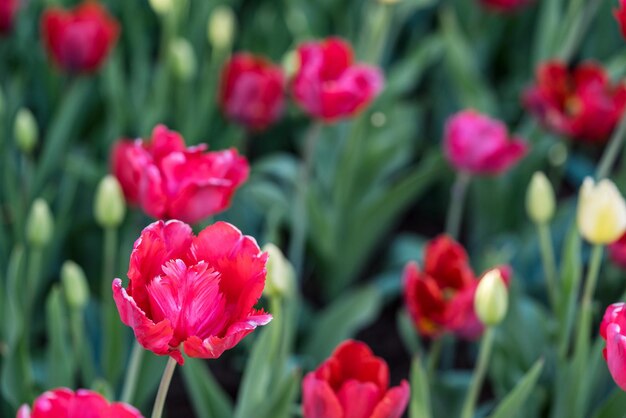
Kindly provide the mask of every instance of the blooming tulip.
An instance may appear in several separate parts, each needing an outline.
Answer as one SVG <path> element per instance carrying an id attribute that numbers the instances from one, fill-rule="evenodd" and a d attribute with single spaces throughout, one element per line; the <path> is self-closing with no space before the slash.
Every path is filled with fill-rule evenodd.
<path id="1" fill-rule="evenodd" d="M 318 42 L 310 42 L 302 44 L 298 47 L 299 66 L 293 81 L 293 96 L 298 105 L 312 116 L 328 123 L 344 118 L 352 117 L 366 107 L 381 92 L 384 82 L 383 75 L 378 68 L 361 64 L 354 64 L 352 47 L 346 42 L 338 38 L 331 38 Z"/>
<path id="2" fill-rule="evenodd" d="M 410 395 L 410 389 L 408 383 L 403 380 L 399 386 L 389 388 L 389 372 L 387 364 L 383 359 L 374 356 L 371 350 L 366 344 L 349 339 L 337 347 L 331 357 L 327 360 L 314 371 L 307 374 L 303 382 L 303 418 L 400 418 L 407 406 Z"/>
<path id="3" fill-rule="evenodd" d="M 0 0 L 0 35 L 9 33 L 8 32 L 12 29 L 16 13 L 17 13 L 20 4 L 20 0 Z"/>
<path id="4" fill-rule="evenodd" d="M 228 207 L 236 189 L 248 178 L 249 166 L 247 160 L 234 149 L 205 153 L 206 145 L 186 148 L 182 136 L 160 125 L 155 128 L 149 141 L 145 142 L 138 140 L 121 140 L 114 146 L 112 154 L 112 171 L 121 184 L 125 197 L 130 204 L 139 204 L 148 215 L 161 219 L 178 219 L 190 223 L 194 223 L 224 210 Z"/>
<path id="5" fill-rule="evenodd" d="M 28 405 L 23 405 L 19 410 L 16 418 L 142 418 L 141 413 L 133 407 L 127 404 L 118 402 L 110 403 L 100 394 L 91 390 L 81 389 L 75 392 L 65 388 L 59 388 L 44 393 L 37 398 L 34 402 L 32 412 Z"/>
<path id="6" fill-rule="evenodd" d="M 619 239 L 608 246 L 608 254 L 611 261 L 619 267 L 626 270 L 626 233 L 624 233 Z"/>
<path id="7" fill-rule="evenodd" d="M 578 140 L 596 143 L 605 141 L 613 131 L 626 106 L 626 86 L 623 82 L 616 85 L 611 83 L 604 69 L 598 65 L 590 62 L 581 64 L 572 70 L 568 69 L 565 63 L 558 61 L 550 61 L 540 65 L 537 71 L 537 80 L 535 85 L 526 90 L 523 96 L 523 102 L 526 108 L 533 114 L 549 129 L 559 134 Z"/>
<path id="8" fill-rule="evenodd" d="M 113 295 L 123 323 L 132 328 L 139 343 L 145 348 L 159 355 L 169 355 L 180 364 L 184 363 L 182 350 L 190 357 L 217 358 L 226 350 L 231 348 L 258 326 L 269 323 L 272 316 L 254 308 L 263 291 L 265 283 L 267 254 L 262 253 L 254 239 L 244 235 L 232 225 L 224 222 L 215 223 L 194 236 L 190 226 L 180 221 L 173 220 L 168 222 L 157 221 L 144 229 L 131 254 L 128 276 L 129 282 L 127 289 L 123 288 L 120 278 L 113 281 Z"/>
<path id="9" fill-rule="evenodd" d="M 619 0 L 619 7 L 613 10 L 613 14 L 619 25 L 622 36 L 626 39 L 626 0 Z"/>
<path id="10" fill-rule="evenodd" d="M 444 139 L 444 151 L 449 162 L 458 170 L 474 174 L 495 175 L 508 170 L 514 165 L 527 153 L 528 145 L 520 139 L 516 138 L 510 139 L 505 125 L 497 120 L 492 119 L 473 110 L 464 110 L 450 117 L 446 123 Z"/>
<path id="11" fill-rule="evenodd" d="M 284 106 L 284 94 L 285 80 L 281 67 L 275 65 L 264 58 L 245 53 L 240 53 L 234 55 L 225 65 L 222 71 L 220 86 L 219 101 L 226 116 L 252 130 L 262 130 L 266 128 L 281 116 Z"/>
<path id="12" fill-rule="evenodd" d="M 609 371 L 615 382 L 621 389 L 626 391 L 626 309 L 625 311 L 626 304 L 622 303 L 616 303 L 608 307 L 605 312 L 600 328 L 600 335 L 606 342 L 606 346 L 603 351 L 604 358 L 607 363 Z"/>
<path id="13" fill-rule="evenodd" d="M 588 241 L 593 244 L 598 244 L 602 245 L 609 244 L 617 240 L 626 230 L 626 203 L 614 183 L 608 179 L 604 179 L 595 184 L 592 178 L 587 177 L 584 181 L 579 193 L 578 210 L 577 216 L 578 228 L 582 236 Z"/>
<path id="14" fill-rule="evenodd" d="M 73 73 L 96 71 L 101 66 L 116 42 L 119 32 L 119 26 L 116 20 L 108 14 L 106 10 L 98 3 L 94 1 L 87 1 L 73 10 L 67 11 L 54 7 L 45 11 L 42 18 L 41 28 L 44 42 L 53 61 L 63 70 Z"/>

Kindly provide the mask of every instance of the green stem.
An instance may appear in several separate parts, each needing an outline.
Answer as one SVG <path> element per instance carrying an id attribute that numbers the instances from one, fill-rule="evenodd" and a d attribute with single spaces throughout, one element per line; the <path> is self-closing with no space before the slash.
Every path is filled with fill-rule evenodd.
<path id="1" fill-rule="evenodd" d="M 462 409 L 461 418 L 472 418 L 474 413 L 480 389 L 481 389 L 487 369 L 493 344 L 495 332 L 492 327 L 487 327 L 482 337 L 480 346 L 478 362 L 475 368 L 472 380 Z"/>
<path id="2" fill-rule="evenodd" d="M 310 127 L 306 133 L 303 153 L 303 160 L 300 169 L 296 200 L 294 207 L 294 212 L 292 218 L 292 236 L 289 247 L 289 258 L 293 265 L 296 272 L 296 277 L 300 278 L 302 273 L 304 253 L 305 249 L 306 241 L 308 217 L 307 212 L 307 199 L 309 183 L 317 141 L 319 137 L 322 126 L 321 122 L 314 122 Z"/>
<path id="3" fill-rule="evenodd" d="M 556 310 L 558 306 L 557 279 L 557 272 L 554 252 L 552 244 L 551 233 L 549 225 L 545 223 L 536 225 L 539 238 L 543 267 L 546 281 L 546 285 L 548 293 L 553 310 Z"/>
<path id="4" fill-rule="evenodd" d="M 136 390 L 137 385 L 143 359 L 144 351 L 143 347 L 137 342 L 135 342 L 131 355 L 122 393 L 121 400 L 122 402 L 132 404 Z"/>
<path id="5" fill-rule="evenodd" d="M 595 245 L 592 250 L 591 256 L 586 279 L 582 300 L 580 319 L 576 343 L 576 358 L 587 359 L 589 347 L 589 340 L 591 324 L 592 309 L 593 297 L 601 264 L 603 252 L 603 245 Z"/>
<path id="6" fill-rule="evenodd" d="M 446 230 L 447 234 L 456 239 L 458 239 L 461 227 L 461 223 L 468 187 L 470 183 L 471 177 L 469 174 L 463 172 L 459 172 L 451 190 L 451 198 L 446 221 Z"/>
<path id="7" fill-rule="evenodd" d="M 161 379 L 152 412 L 151 418 L 161 418 L 163 412 L 165 401 L 169 388 L 175 369 L 177 363 L 171 356 L 168 360 Z"/>
<path id="8" fill-rule="evenodd" d="M 443 346 L 443 336 L 441 336 L 432 341 L 429 351 L 427 362 L 427 376 L 431 379 L 434 377 L 441 354 Z"/>
<path id="9" fill-rule="evenodd" d="M 112 301 L 111 294 L 111 284 L 114 278 L 117 247 L 117 228 L 104 228 L 104 240 L 103 264 L 102 268 L 103 274 L 102 292 L 101 297 L 104 302 Z"/>
<path id="10" fill-rule="evenodd" d="M 624 140 L 626 136 L 626 112 L 624 112 L 617 128 L 611 137 L 610 141 L 603 154 L 597 168 L 596 175 L 597 180 L 608 176 L 617 158 L 619 153 L 623 146 Z"/>
<path id="11" fill-rule="evenodd" d="M 102 343 L 102 364 L 105 377 L 110 381 L 116 381 L 119 377 L 122 371 L 122 360 L 125 350 L 123 346 L 123 339 L 121 335 L 121 326 L 112 296 L 111 284 L 115 274 L 116 268 L 117 247 L 118 241 L 118 233 L 117 228 L 104 228 L 103 271 L 101 296 L 103 325 L 104 335 Z"/>
<path id="12" fill-rule="evenodd" d="M 572 24 L 562 45 L 564 45 L 559 54 L 559 58 L 567 63 L 571 59 L 585 35 L 585 33 L 596 13 L 600 4 L 600 0 L 589 0 L 587 3 L 582 13 L 577 13 L 574 9 L 572 14 L 576 14 L 576 21 Z M 582 1 L 578 3 L 582 5 Z"/>

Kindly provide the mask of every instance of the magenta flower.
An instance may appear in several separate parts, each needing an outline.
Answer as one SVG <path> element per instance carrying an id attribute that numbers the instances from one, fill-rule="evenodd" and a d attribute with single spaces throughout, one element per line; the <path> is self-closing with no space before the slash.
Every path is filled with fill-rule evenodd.
<path id="1" fill-rule="evenodd" d="M 626 391 L 626 316 L 625 303 L 615 303 L 606 309 L 600 328 L 600 335 L 606 342 L 606 346 L 603 351 L 603 356 L 607 363 L 609 371 L 615 382 L 621 389 Z"/>

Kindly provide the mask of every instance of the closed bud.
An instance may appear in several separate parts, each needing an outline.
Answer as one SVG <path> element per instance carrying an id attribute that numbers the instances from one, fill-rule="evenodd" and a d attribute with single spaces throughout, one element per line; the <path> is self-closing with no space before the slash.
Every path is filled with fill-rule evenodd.
<path id="1" fill-rule="evenodd" d="M 601 245 L 609 244 L 617 240 L 626 230 L 626 202 L 613 182 L 607 179 L 603 179 L 596 184 L 593 179 L 588 177 L 584 181 L 579 194 L 577 217 L 578 228 L 582 236 L 592 244 Z"/>
<path id="2" fill-rule="evenodd" d="M 293 283 L 295 279 L 295 272 L 293 267 L 278 247 L 272 243 L 268 243 L 263 247 L 263 251 L 268 253 L 268 260 L 266 265 L 267 273 L 267 278 L 264 292 L 269 296 L 283 296 L 291 293 L 293 289 Z"/>
<path id="3" fill-rule="evenodd" d="M 506 315 L 508 307 L 508 290 L 501 273 L 498 268 L 491 270 L 484 274 L 477 287 L 474 299 L 474 308 L 477 316 L 485 326 L 493 326 L 497 325 L 503 320 Z"/>
<path id="4" fill-rule="evenodd" d="M 185 38 L 178 38 L 170 43 L 170 56 L 174 74 L 180 81 L 187 81 L 195 76 L 197 67 L 195 54 L 192 46 Z"/>
<path id="5" fill-rule="evenodd" d="M 231 8 L 227 6 L 223 5 L 214 8 L 208 21 L 207 32 L 209 42 L 214 48 L 224 50 L 231 48 L 236 28 L 236 18 Z"/>
<path id="6" fill-rule="evenodd" d="M 54 226 L 53 217 L 47 203 L 44 199 L 38 198 L 32 204 L 27 220 L 26 231 L 28 243 L 35 247 L 44 247 L 49 244 L 52 238 Z"/>
<path id="7" fill-rule="evenodd" d="M 149 0 L 149 3 L 151 7 L 155 12 L 156 13 L 160 15 L 164 15 L 173 11 L 174 1 L 176 0 Z"/>
<path id="8" fill-rule="evenodd" d="M 31 111 L 25 108 L 21 108 L 17 113 L 14 123 L 14 136 L 18 147 L 24 154 L 30 154 L 37 144 L 39 137 L 39 129 L 35 118 Z"/>
<path id="9" fill-rule="evenodd" d="M 530 183 L 527 190 L 526 199 L 526 207 L 529 218 L 536 224 L 546 224 L 553 218 L 556 204 L 554 191 L 547 177 L 541 172 L 535 172 L 531 179 Z"/>
<path id="10" fill-rule="evenodd" d="M 287 79 L 291 79 L 295 75 L 298 70 L 300 64 L 299 61 L 299 56 L 295 50 L 290 50 L 283 56 L 281 64 L 284 74 Z"/>
<path id="11" fill-rule="evenodd" d="M 107 175 L 99 183 L 96 193 L 94 207 L 94 214 L 97 224 L 104 228 L 116 228 L 121 224 L 124 218 L 126 210 L 126 204 L 121 186 L 116 178 L 111 175 Z"/>
<path id="12" fill-rule="evenodd" d="M 61 268 L 61 279 L 66 299 L 69 306 L 74 309 L 81 310 L 85 307 L 89 299 L 89 290 L 86 277 L 82 268 L 74 262 L 69 260 L 64 262 Z"/>

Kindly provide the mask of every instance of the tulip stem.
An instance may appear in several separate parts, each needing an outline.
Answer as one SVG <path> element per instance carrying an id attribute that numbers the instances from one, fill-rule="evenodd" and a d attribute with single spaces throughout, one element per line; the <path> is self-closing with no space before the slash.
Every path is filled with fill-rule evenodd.
<path id="1" fill-rule="evenodd" d="M 427 373 L 428 377 L 432 379 L 436 372 L 443 346 L 443 336 L 442 336 L 433 340 L 430 346 L 428 355 L 427 364 Z"/>
<path id="2" fill-rule="evenodd" d="M 549 297 L 553 310 L 557 310 L 558 301 L 558 297 L 556 289 L 557 276 L 557 272 L 554 252 L 553 248 L 550 228 L 547 223 L 537 224 L 537 228 L 544 272 L 546 281 L 546 285 Z"/>
<path id="3" fill-rule="evenodd" d="M 582 300 L 580 319 L 576 343 L 576 349 L 575 356 L 584 360 L 588 356 L 591 322 L 593 297 L 602 260 L 603 250 L 603 246 L 598 244 L 593 247 L 587 274 Z"/>
<path id="4" fill-rule="evenodd" d="M 289 257 L 294 267 L 297 279 L 301 277 L 306 240 L 307 230 L 307 200 L 309 179 L 311 174 L 316 145 L 322 126 L 320 122 L 314 122 L 309 128 L 305 135 L 302 161 L 300 169 L 295 205 L 294 206 L 292 220 L 292 235 L 289 247 Z"/>
<path id="5" fill-rule="evenodd" d="M 482 337 L 479 352 L 478 362 L 474 370 L 473 377 L 462 409 L 461 418 L 472 418 L 473 416 L 480 389 L 481 389 L 486 373 L 493 344 L 495 333 L 493 327 L 487 327 Z"/>
<path id="6" fill-rule="evenodd" d="M 155 401 L 151 418 L 161 418 L 163 412 L 165 401 L 169 388 L 175 369 L 177 362 L 170 356 L 164 370 L 159 386 Z"/>
<path id="7" fill-rule="evenodd" d="M 623 145 L 626 134 L 626 112 L 624 112 L 618 126 L 611 137 L 610 141 L 603 154 L 597 168 L 596 177 L 599 180 L 608 176 Z"/>
<path id="8" fill-rule="evenodd" d="M 468 187 L 470 183 L 471 177 L 468 173 L 463 172 L 459 172 L 453 185 L 451 191 L 451 198 L 446 221 L 446 233 L 455 239 L 458 239 L 461 227 L 462 218 Z"/>
<path id="9" fill-rule="evenodd" d="M 144 351 L 143 347 L 137 342 L 135 341 L 129 362 L 128 371 L 126 375 L 121 398 L 121 402 L 132 404 L 134 397 L 143 359 Z"/>
<path id="10" fill-rule="evenodd" d="M 118 237 L 118 229 L 109 227 L 104 229 L 104 242 L 102 291 L 101 295 L 103 332 L 104 337 L 102 343 L 102 364 L 105 375 L 107 379 L 112 380 L 116 379 L 122 371 L 121 366 L 121 360 L 124 354 L 123 340 L 121 336 L 121 324 L 117 314 L 112 296 L 111 284 L 115 274 L 116 268 L 116 264 Z"/>

